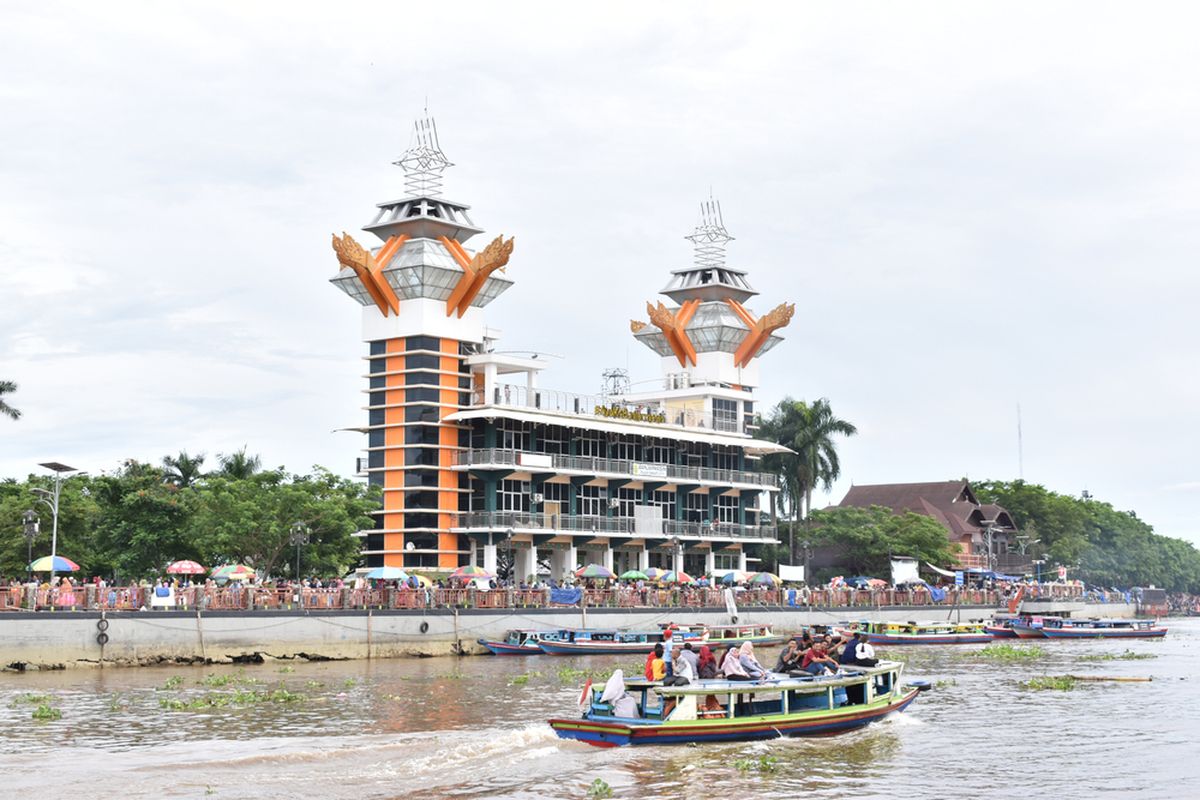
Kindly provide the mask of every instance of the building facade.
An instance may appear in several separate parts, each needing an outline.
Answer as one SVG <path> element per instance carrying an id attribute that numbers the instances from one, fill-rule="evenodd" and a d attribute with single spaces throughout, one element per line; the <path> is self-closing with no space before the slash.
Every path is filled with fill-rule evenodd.
<path id="1" fill-rule="evenodd" d="M 705 573 L 747 568 L 747 544 L 775 542 L 775 529 L 765 513 L 777 479 L 756 468 L 762 455 L 783 449 L 753 436 L 758 357 L 782 340 L 774 332 L 788 323 L 795 309 L 783 304 L 759 319 L 743 305 L 754 293 L 744 272 L 724 266 L 727 236 L 715 201 L 706 203 L 694 234 L 695 265 L 672 273 L 662 293 L 671 303 L 646 304 L 650 322 L 633 321 L 632 334 L 662 357 L 663 373 L 659 390 L 633 393 L 618 374 L 598 396 L 542 388 L 543 357 L 497 352 L 497 334 L 484 324 L 483 309 L 513 285 L 504 272 L 515 243 L 500 236 L 476 252 L 467 243 L 482 232 L 471 219 L 469 206 L 441 199 L 442 172 L 451 165 L 442 152 L 432 119 L 416 123 L 412 147 L 400 158 L 408 191 L 405 198 L 380 204 L 364 230 L 380 241 L 368 249 L 346 234 L 332 241 L 341 269 L 331 282 L 361 305 L 366 371 L 367 452 L 360 471 L 384 492 L 373 530 L 361 532 L 365 564 L 447 572 L 470 562 L 526 581 L 540 574 L 560 578 L 586 564 L 599 563 L 617 572 L 654 566 Z"/>

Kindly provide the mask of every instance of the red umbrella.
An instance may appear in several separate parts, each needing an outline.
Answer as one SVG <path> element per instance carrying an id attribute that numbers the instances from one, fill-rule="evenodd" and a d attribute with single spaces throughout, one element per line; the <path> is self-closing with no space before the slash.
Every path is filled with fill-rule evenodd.
<path id="1" fill-rule="evenodd" d="M 206 568 L 191 560 L 181 560 L 171 563 L 166 569 L 167 574 L 202 574 L 206 572 Z"/>

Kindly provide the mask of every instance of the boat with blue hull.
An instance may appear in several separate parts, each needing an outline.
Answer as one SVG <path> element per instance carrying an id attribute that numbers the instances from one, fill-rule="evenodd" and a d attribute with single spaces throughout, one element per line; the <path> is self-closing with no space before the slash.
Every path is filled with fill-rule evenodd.
<path id="1" fill-rule="evenodd" d="M 560 629 L 516 629 L 508 631 L 504 640 L 488 640 L 480 637 L 477 641 L 495 655 L 541 655 L 544 651 L 538 646 L 541 641 L 565 638 L 568 632 Z"/>
<path id="2" fill-rule="evenodd" d="M 696 646 L 706 643 L 708 634 L 704 626 L 681 626 L 653 631 L 626 631 L 614 629 L 568 629 L 562 639 L 538 641 L 541 651 L 553 655 L 566 655 L 650 653 L 657 644 L 664 643 L 670 630 L 671 641 L 677 646 L 690 641 Z"/>
<path id="3" fill-rule="evenodd" d="M 1167 628 L 1158 626 L 1154 620 L 1122 619 L 1085 619 L 1083 620 L 1064 620 L 1061 626 L 1046 626 L 1041 629 L 1042 636 L 1049 639 L 1101 639 L 1160 638 L 1166 636 Z"/>
<path id="4" fill-rule="evenodd" d="M 602 747 L 774 739 L 783 736 L 826 736 L 854 730 L 907 708 L 928 683 L 901 684 L 902 663 L 882 662 L 874 667 L 855 667 L 835 675 L 797 677 L 774 675 L 761 681 L 700 680 L 684 686 L 664 686 L 660 683 L 640 680 L 624 683 L 625 696 L 637 704 L 625 703 L 626 714 L 631 708 L 637 716 L 614 716 L 614 707 L 622 703 L 601 702 L 604 690 L 597 688 L 584 691 L 588 706 L 580 719 L 551 719 L 549 723 L 559 737 Z"/>
<path id="5" fill-rule="evenodd" d="M 921 622 L 909 622 L 905 623 L 861 621 L 836 629 L 840 635 L 848 637 L 858 632 L 872 644 L 887 645 L 954 644 L 965 644 L 986 643 L 992 641 L 993 635 L 985 630 L 981 623 Z"/>

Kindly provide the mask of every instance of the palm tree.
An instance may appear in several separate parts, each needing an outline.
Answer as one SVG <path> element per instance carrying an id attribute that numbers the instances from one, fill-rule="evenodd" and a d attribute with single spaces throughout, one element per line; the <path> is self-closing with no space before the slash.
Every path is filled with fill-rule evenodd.
<path id="1" fill-rule="evenodd" d="M 806 520 L 811 512 L 813 489 L 820 487 L 827 492 L 831 490 L 833 482 L 840 476 L 840 463 L 834 438 L 838 436 L 851 436 L 857 433 L 855 425 L 834 416 L 827 398 L 822 398 L 810 404 L 785 398 L 773 411 L 762 427 L 763 432 L 775 441 L 791 449 L 794 453 L 773 456 L 764 464 L 770 469 L 778 470 L 782 484 L 782 494 L 786 494 L 794 521 Z M 795 527 L 793 523 L 790 538 L 791 557 L 794 561 L 797 556 Z"/>
<path id="2" fill-rule="evenodd" d="M 196 456 L 189 456 L 185 450 L 181 450 L 177 456 L 167 456 L 162 459 L 166 482 L 181 488 L 189 487 L 202 476 L 202 466 L 206 456 L 202 453 Z"/>
<path id="3" fill-rule="evenodd" d="M 227 455 L 221 453 L 218 457 L 221 466 L 219 472 L 223 476 L 236 479 L 246 479 L 258 472 L 262 462 L 259 456 L 251 456 L 246 454 L 246 445 L 239 450 Z"/>
<path id="4" fill-rule="evenodd" d="M 0 414 L 4 414 L 14 420 L 21 418 L 21 411 L 9 405 L 0 398 Z M 18 388 L 16 382 L 5 380 L 0 381 L 0 397 L 6 394 L 14 393 Z"/>

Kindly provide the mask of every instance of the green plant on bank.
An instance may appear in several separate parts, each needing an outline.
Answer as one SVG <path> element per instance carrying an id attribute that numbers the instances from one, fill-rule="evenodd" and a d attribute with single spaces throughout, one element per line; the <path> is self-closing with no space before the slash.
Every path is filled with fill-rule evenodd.
<path id="1" fill-rule="evenodd" d="M 743 773 L 751 771 L 766 772 L 774 772 L 777 767 L 778 759 L 774 757 L 765 755 L 758 758 L 744 758 L 738 759 L 734 762 L 734 766 L 738 771 Z"/>
<path id="2" fill-rule="evenodd" d="M 1022 689 L 1033 691 L 1044 691 L 1048 690 L 1065 691 L 1071 691 L 1076 687 L 1077 681 L 1070 676 L 1038 676 L 1019 684 Z"/>
<path id="3" fill-rule="evenodd" d="M 25 694 L 16 696 L 10 701 L 9 706 L 14 708 L 23 704 L 36 705 L 47 704 L 52 701 L 51 695 L 46 694 L 42 694 L 25 693 Z"/>
<path id="4" fill-rule="evenodd" d="M 1044 658 L 1046 654 L 1045 650 L 1038 646 L 1019 646 L 1003 643 L 995 643 L 987 646 L 978 651 L 974 655 L 996 661 L 1013 662 L 1040 660 Z M 972 654 L 966 654 L 968 658 Z"/>
<path id="5" fill-rule="evenodd" d="M 61 711 L 46 704 L 41 704 L 34 709 L 31 715 L 33 719 L 41 721 L 49 721 L 61 719 L 63 715 Z"/>
<path id="6" fill-rule="evenodd" d="M 612 790 L 609 784 L 600 778 L 596 778 L 588 788 L 587 795 L 590 798 L 607 798 L 612 796 Z"/>
<path id="7" fill-rule="evenodd" d="M 1126 649 L 1123 653 L 1117 654 L 1097 654 L 1080 656 L 1078 660 L 1086 662 L 1096 662 L 1116 660 L 1145 660 L 1157 658 L 1157 654 L 1147 653 L 1139 653 Z"/>

